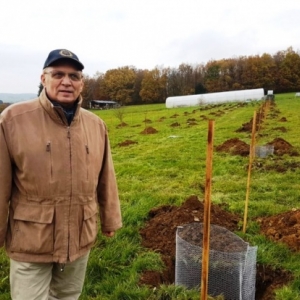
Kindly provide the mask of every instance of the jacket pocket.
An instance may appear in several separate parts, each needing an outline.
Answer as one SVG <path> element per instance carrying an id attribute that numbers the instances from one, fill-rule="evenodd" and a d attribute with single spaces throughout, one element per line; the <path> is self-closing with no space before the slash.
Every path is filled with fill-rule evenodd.
<path id="1" fill-rule="evenodd" d="M 12 238 L 11 247 L 11 251 L 16 252 L 25 253 L 40 254 L 53 253 L 54 243 L 53 221 L 54 213 L 54 207 L 48 206 L 35 206 L 23 204 L 18 204 L 14 212 L 13 219 Z"/>
<path id="2" fill-rule="evenodd" d="M 96 202 L 91 202 L 93 203 L 84 206 L 83 216 L 83 220 L 82 229 L 80 235 L 80 248 L 83 248 L 95 242 L 97 236 L 98 226 L 98 206 Z"/>

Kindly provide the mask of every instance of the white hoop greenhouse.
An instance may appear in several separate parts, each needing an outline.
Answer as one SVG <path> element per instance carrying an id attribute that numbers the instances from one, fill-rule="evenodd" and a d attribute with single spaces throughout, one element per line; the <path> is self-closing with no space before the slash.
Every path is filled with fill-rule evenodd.
<path id="1" fill-rule="evenodd" d="M 240 102 L 258 100 L 262 100 L 264 96 L 264 88 L 258 89 L 253 89 L 233 91 L 222 92 L 202 94 L 193 95 L 179 96 L 168 97 L 166 100 L 166 107 L 169 108 L 195 106 L 210 104 L 222 103 L 229 102 Z"/>

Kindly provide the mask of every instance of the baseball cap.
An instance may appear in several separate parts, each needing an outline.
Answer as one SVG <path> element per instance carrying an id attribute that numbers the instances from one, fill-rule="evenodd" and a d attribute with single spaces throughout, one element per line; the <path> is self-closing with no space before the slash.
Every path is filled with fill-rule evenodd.
<path id="1" fill-rule="evenodd" d="M 80 72 L 83 68 L 84 70 L 84 66 L 79 60 L 79 59 L 76 54 L 66 49 L 55 49 L 57 50 L 52 50 L 49 54 L 44 64 L 43 69 L 52 65 L 59 60 L 69 60 L 75 63 L 75 64 Z"/>

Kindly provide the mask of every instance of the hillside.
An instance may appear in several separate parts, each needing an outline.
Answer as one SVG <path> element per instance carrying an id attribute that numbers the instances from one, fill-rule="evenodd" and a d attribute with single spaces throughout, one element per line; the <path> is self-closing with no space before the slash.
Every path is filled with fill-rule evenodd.
<path id="1" fill-rule="evenodd" d="M 16 94 L 12 93 L 0 93 L 0 100 L 1 100 L 5 103 L 13 103 L 17 102 L 31 99 L 36 97 L 38 95 L 34 93 L 20 93 Z"/>

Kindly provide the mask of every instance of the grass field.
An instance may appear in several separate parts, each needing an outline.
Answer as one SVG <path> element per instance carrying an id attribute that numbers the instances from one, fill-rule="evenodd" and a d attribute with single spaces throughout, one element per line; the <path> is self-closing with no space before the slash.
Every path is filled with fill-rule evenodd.
<path id="1" fill-rule="evenodd" d="M 106 123 L 108 128 L 119 188 L 124 226 L 112 239 L 103 238 L 100 234 L 90 257 L 84 289 L 81 300 L 101 299 L 105 300 L 136 299 L 199 299 L 199 292 L 186 290 L 172 285 L 153 290 L 138 284 L 140 274 L 146 270 L 161 270 L 163 266 L 159 255 L 142 247 L 139 229 L 143 227 L 150 209 L 165 204 L 180 205 L 189 195 L 196 195 L 202 200 L 206 169 L 206 152 L 208 121 L 204 118 L 215 119 L 214 145 L 216 146 L 231 138 L 238 138 L 250 145 L 251 133 L 235 131 L 252 118 L 254 113 L 263 103 L 259 102 L 248 102 L 245 106 L 239 106 L 235 103 L 229 103 L 218 106 L 206 106 L 204 110 L 197 107 L 166 109 L 163 104 L 123 107 L 121 120 L 118 110 L 94 110 Z M 258 245 L 258 262 L 291 271 L 294 276 L 294 281 L 277 291 L 276 300 L 300 299 L 300 256 L 284 246 L 269 241 L 259 233 L 259 227 L 255 219 L 299 208 L 300 190 L 300 169 L 290 170 L 281 173 L 274 170 L 267 171 L 253 168 L 251 175 L 247 233 L 236 232 L 253 245 Z M 216 204 L 226 203 L 229 211 L 243 216 L 244 212 L 249 158 L 236 155 L 213 151 L 212 202 Z M 300 100 L 292 94 L 276 95 L 275 106 L 278 113 L 274 118 L 270 109 L 267 113 L 257 138 L 257 145 L 263 145 L 278 137 L 285 139 L 300 152 L 299 126 Z M 9 299 L 8 261 L 3 250 L 0 254 L 0 300 Z M 300 162 L 300 157 L 285 155 L 281 163 Z M 154 134 L 146 134 L 142 133 L 148 126 L 158 131 Z M 275 130 L 280 126 L 285 126 L 286 132 Z M 284 116 L 287 121 L 282 123 L 278 120 Z M 121 146 L 126 141 L 132 143 L 127 146 Z M 272 164 L 272 158 L 266 158 L 267 162 Z M 126 124 L 119 126 L 122 120 Z"/>

